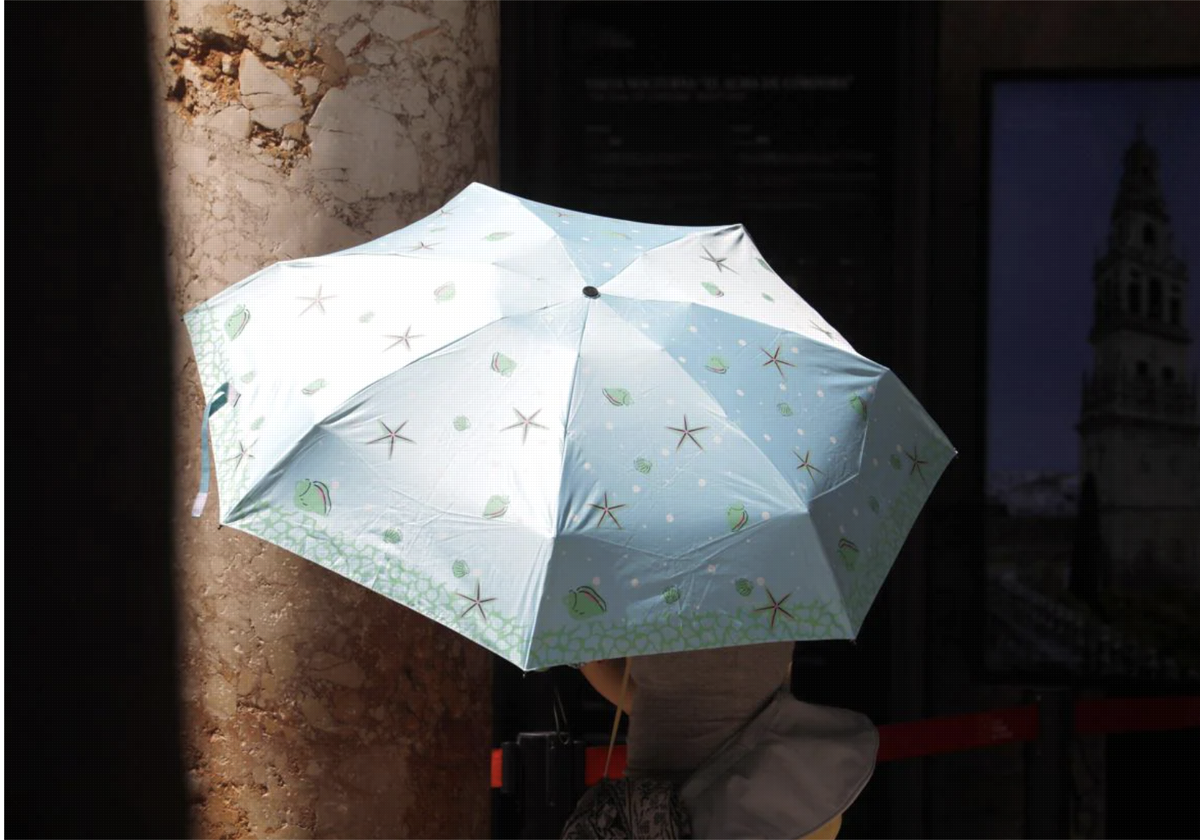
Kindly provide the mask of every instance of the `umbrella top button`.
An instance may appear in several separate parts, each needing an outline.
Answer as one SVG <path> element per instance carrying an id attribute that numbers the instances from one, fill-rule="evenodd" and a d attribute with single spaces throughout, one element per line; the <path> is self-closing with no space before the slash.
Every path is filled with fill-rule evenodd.
<path id="1" fill-rule="evenodd" d="M 584 295 L 590 298 L 598 298 L 600 294 L 597 288 L 589 285 L 584 287 L 582 291 Z"/>

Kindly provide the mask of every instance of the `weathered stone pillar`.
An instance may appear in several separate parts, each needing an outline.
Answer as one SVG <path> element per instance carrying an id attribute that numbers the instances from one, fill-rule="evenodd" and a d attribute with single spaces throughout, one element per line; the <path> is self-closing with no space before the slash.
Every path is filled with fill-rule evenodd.
<path id="1" fill-rule="evenodd" d="M 175 311 L 181 313 L 273 261 L 330 252 L 376 237 L 427 214 L 473 180 L 495 183 L 497 173 L 498 7 L 494 0 L 374 2 L 303 0 L 150 0 L 148 9 L 166 226 Z M 177 525 L 187 763 L 193 807 L 193 834 L 205 837 L 468 837 L 488 834 L 487 756 L 490 736 L 490 655 L 450 631 L 301 558 L 229 528 L 218 531 L 212 501 L 200 521 L 188 516 L 199 475 L 198 444 L 203 398 L 183 322 L 177 328 Z"/>

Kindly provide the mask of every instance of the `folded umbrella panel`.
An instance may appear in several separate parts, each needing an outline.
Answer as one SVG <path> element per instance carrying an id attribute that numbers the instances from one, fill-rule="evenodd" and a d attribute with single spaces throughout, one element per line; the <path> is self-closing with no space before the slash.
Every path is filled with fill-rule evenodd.
<path id="1" fill-rule="evenodd" d="M 265 527 L 284 520 L 289 525 L 282 545 L 478 639 L 491 639 L 493 625 L 510 638 L 503 651 L 514 658 L 527 644 L 549 548 L 555 536 L 565 421 L 587 301 L 581 299 L 491 324 L 369 385 L 317 424 L 251 488 L 230 513 L 227 521 L 273 542 L 279 536 Z M 482 601 L 472 614 L 461 600 L 477 583 Z M 394 563 L 406 572 L 394 581 Z"/>
<path id="2" fill-rule="evenodd" d="M 691 302 L 722 310 L 742 318 L 797 333 L 852 353 L 857 352 L 822 316 L 797 294 L 771 269 L 740 224 L 715 229 L 696 231 L 648 252 L 605 285 L 604 293 L 634 299 Z"/>
<path id="3" fill-rule="evenodd" d="M 562 248 L 587 284 L 600 287 L 622 272 L 632 263 L 643 258 L 645 253 L 691 235 L 719 229 L 653 224 L 612 218 L 566 210 L 526 199 L 521 199 L 522 204 L 556 234 Z"/>
<path id="4" fill-rule="evenodd" d="M 290 551 L 442 624 L 518 665 L 528 653 L 533 613 L 553 541 L 518 524 L 430 510 L 410 499 L 380 493 L 372 497 L 377 505 L 361 533 L 324 520 L 320 515 L 288 505 L 256 504 L 241 517 L 236 528 Z M 330 488 L 335 509 L 356 500 L 354 492 L 347 497 Z"/>
<path id="5" fill-rule="evenodd" d="M 557 233 L 526 206 L 521 199 L 480 184 L 472 184 L 435 212 L 401 229 L 336 253 L 340 255 L 357 254 L 379 254 L 402 255 L 433 262 L 450 259 L 484 263 L 492 263 L 541 246 L 554 240 Z"/>
<path id="6" fill-rule="evenodd" d="M 597 538 L 595 533 L 579 532 L 559 537 L 550 560 L 528 659 L 521 667 L 539 669 L 570 662 L 788 640 L 846 638 L 853 634 L 841 605 L 839 591 L 811 525 L 799 513 L 749 523 L 740 531 L 721 534 L 702 552 L 679 556 L 662 556 Z"/>
<path id="7" fill-rule="evenodd" d="M 724 407 L 675 354 L 627 318 L 628 302 L 604 296 L 590 303 L 581 345 L 563 458 L 558 533 L 583 532 L 660 556 L 684 556 L 701 550 L 729 529 L 730 506 L 743 503 L 761 520 L 803 507 L 786 477 L 776 470 L 755 441 L 749 439 L 727 415 Z M 683 330 L 692 308 L 685 304 L 653 304 L 654 316 Z"/>
<path id="8" fill-rule="evenodd" d="M 283 479 L 282 468 L 292 469 L 297 458 L 311 458 L 320 443 L 334 438 L 349 448 L 356 473 L 439 510 L 518 522 L 550 538 L 554 535 L 566 415 L 583 315 L 581 300 L 535 313 L 498 321 L 371 383 L 316 422 L 309 432 L 264 473 L 264 478 L 230 514 L 227 521 L 236 522 L 240 511 L 272 492 L 279 501 L 290 497 L 286 486 L 279 492 L 270 489 Z M 341 464 L 324 463 L 326 470 Z M 354 492 L 352 481 L 345 492 Z"/>
<path id="9" fill-rule="evenodd" d="M 671 381 L 688 380 L 706 392 L 718 410 L 772 466 L 802 503 L 840 482 L 851 479 L 858 472 L 867 407 L 886 368 L 833 345 L 703 305 L 654 301 L 637 301 L 606 294 L 606 304 L 674 361 L 679 369 Z M 748 470 L 745 462 L 726 468 L 759 481 L 761 470 Z"/>
<path id="10" fill-rule="evenodd" d="M 579 297 L 575 292 L 489 264 L 454 261 L 422 263 L 403 257 L 372 255 L 326 257 L 276 264 L 188 313 L 186 320 L 195 342 L 206 395 L 210 396 L 222 382 L 229 381 L 240 394 L 232 409 L 215 414 L 212 421 L 223 517 L 239 492 L 259 478 L 311 428 L 357 392 L 422 357 L 507 316 Z"/>
<path id="11" fill-rule="evenodd" d="M 888 371 L 862 402 L 864 436 L 858 473 L 855 480 L 835 485 L 810 501 L 811 522 L 821 539 L 822 552 L 827 556 L 855 634 L 856 634 L 931 492 L 955 454 L 951 444 L 893 372 Z"/>

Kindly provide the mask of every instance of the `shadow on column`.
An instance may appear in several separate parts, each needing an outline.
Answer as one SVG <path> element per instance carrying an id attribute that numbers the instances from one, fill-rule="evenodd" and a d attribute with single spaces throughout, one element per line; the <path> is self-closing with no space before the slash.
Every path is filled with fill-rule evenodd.
<path id="1" fill-rule="evenodd" d="M 158 175 L 153 144 L 146 22 L 142 3 L 40 5 L 6 5 L 7 210 L 6 249 L 8 324 L 7 536 L 6 751 L 5 829 L 9 836 L 184 837 L 188 833 L 181 756 L 172 540 L 171 347 Z"/>

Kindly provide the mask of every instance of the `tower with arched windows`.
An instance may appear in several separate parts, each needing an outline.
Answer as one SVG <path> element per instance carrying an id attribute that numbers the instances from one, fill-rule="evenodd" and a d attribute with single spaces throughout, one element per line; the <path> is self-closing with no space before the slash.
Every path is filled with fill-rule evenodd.
<path id="1" fill-rule="evenodd" d="M 1188 267 L 1175 252 L 1171 223 L 1159 179 L 1157 153 L 1147 142 L 1140 124 L 1136 139 L 1126 148 L 1118 194 L 1112 210 L 1106 251 L 1094 264 L 1094 318 L 1089 340 L 1094 350 L 1093 371 L 1084 377 L 1079 433 L 1081 440 L 1081 473 L 1095 477 L 1099 501 L 1101 537 L 1110 566 L 1103 572 L 1110 585 L 1127 586 L 1143 582 L 1200 585 L 1200 416 L 1197 412 L 1197 383 L 1188 361 L 1191 337 L 1185 321 Z"/>

